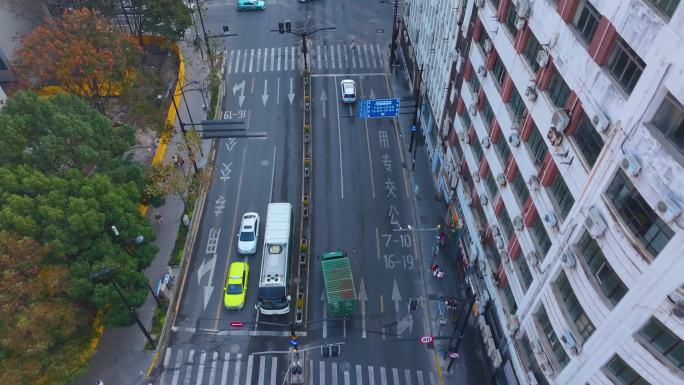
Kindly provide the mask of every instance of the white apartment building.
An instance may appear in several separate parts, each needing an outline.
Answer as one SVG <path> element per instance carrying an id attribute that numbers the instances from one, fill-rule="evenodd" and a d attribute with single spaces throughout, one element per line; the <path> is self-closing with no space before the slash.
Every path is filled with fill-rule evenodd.
<path id="1" fill-rule="evenodd" d="M 441 68 L 438 59 L 431 59 L 429 40 L 418 37 L 427 29 L 436 36 L 440 33 L 429 11 L 437 5 L 444 15 L 456 8 L 466 16 L 457 33 L 457 46 L 449 45 L 443 49 L 459 51 L 455 65 L 425 84 L 434 116 L 451 125 L 449 132 L 437 136 L 431 156 L 440 158 L 435 174 L 460 228 L 464 264 L 476 268 L 470 284 L 478 295 L 478 330 L 491 360 L 492 378 L 498 384 L 684 385 L 684 182 L 684 11 L 679 0 L 520 0 L 406 1 L 403 39 L 409 39 L 418 62 Z M 457 95 L 447 98 L 444 92 L 453 86 Z M 435 52 L 437 58 L 449 57 L 449 53 Z"/>

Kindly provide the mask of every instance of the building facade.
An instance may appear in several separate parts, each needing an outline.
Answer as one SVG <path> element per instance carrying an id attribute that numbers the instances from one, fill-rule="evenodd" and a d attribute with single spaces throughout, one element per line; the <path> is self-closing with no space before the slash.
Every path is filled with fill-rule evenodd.
<path id="1" fill-rule="evenodd" d="M 684 11 L 677 0 L 406 0 L 400 39 L 405 60 L 413 61 L 413 84 L 424 90 L 419 117 L 433 164 L 434 177 L 453 214 L 462 256 L 473 292 L 477 295 L 478 327 L 497 384 L 684 384 L 684 165 Z M 420 64 L 428 69 L 418 81 Z"/>

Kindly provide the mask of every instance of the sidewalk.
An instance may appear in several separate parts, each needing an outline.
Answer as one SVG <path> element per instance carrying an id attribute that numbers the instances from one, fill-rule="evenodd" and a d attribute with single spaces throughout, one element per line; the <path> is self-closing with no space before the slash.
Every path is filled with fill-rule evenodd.
<path id="1" fill-rule="evenodd" d="M 72 384 L 75 385 L 93 385 L 99 378 L 107 385 L 124 385 L 143 384 L 149 368 L 155 357 L 155 350 L 144 350 L 146 339 L 136 324 L 129 327 L 106 329 L 101 338 L 84 376 Z M 146 215 L 153 227 L 156 235 L 155 243 L 159 250 L 151 264 L 145 271 L 149 283 L 154 288 L 159 277 L 167 272 L 169 259 L 174 246 L 181 219 L 183 208 L 182 200 L 175 196 L 169 196 L 164 206 L 158 208 L 150 207 Z M 196 54 L 192 46 L 182 41 L 178 43 L 185 61 L 185 84 L 196 81 L 202 84 L 207 76 L 207 71 Z M 185 92 L 185 98 L 195 124 L 205 118 L 204 99 L 200 92 Z M 151 325 L 156 303 L 152 295 L 148 294 L 146 301 L 136 312 L 144 325 Z M 171 162 L 173 157 L 178 151 L 178 146 L 182 141 L 180 126 L 176 123 L 176 132 L 169 142 L 164 155 L 164 162 Z M 142 148 L 133 155 L 141 163 L 150 164 L 155 151 Z M 202 167 L 207 161 L 211 145 L 210 141 L 203 141 L 203 156 L 198 158 L 198 166 Z M 181 120 L 185 123 L 191 122 L 182 97 L 178 106 Z M 161 221 L 154 218 L 158 212 L 161 216 Z"/>
<path id="2" fill-rule="evenodd" d="M 463 300 L 459 304 L 456 311 L 447 310 L 444 301 L 448 298 L 466 299 L 464 276 L 456 256 L 455 244 L 445 228 L 445 219 L 448 209 L 444 199 L 436 199 L 436 182 L 431 171 L 429 155 L 422 139 L 420 129 L 416 134 L 416 143 L 422 143 L 417 147 L 414 170 L 412 172 L 413 155 L 408 152 L 410 141 L 410 128 L 412 124 L 413 115 L 399 115 L 401 139 L 414 195 L 415 218 L 420 222 L 415 225 L 422 227 L 434 227 L 439 223 L 447 234 L 445 243 L 440 249 L 437 257 L 433 257 L 436 232 L 428 231 L 420 231 L 416 233 L 420 252 L 427 299 L 421 306 L 429 313 L 432 336 L 444 336 L 459 335 L 451 315 L 463 312 Z M 476 319 L 471 313 L 459 351 L 460 357 L 455 359 L 450 371 L 446 370 L 450 360 L 438 350 L 443 345 L 449 345 L 449 339 L 434 340 L 435 352 L 445 384 L 485 385 L 490 383 L 490 374 L 485 367 L 485 354 L 476 333 L 477 327 Z M 411 96 L 406 70 L 402 69 L 390 75 L 394 96 L 402 98 Z M 437 279 L 432 276 L 431 267 L 434 262 L 446 271 L 443 279 Z M 462 326 L 462 320 L 458 321 L 458 328 Z M 440 317 L 440 308 L 444 315 Z"/>

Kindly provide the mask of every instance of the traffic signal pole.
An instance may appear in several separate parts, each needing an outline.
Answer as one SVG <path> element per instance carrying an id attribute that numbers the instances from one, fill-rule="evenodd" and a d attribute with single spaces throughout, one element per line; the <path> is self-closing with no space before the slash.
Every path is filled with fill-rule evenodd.
<path id="1" fill-rule="evenodd" d="M 278 30 L 269 30 L 272 32 L 278 32 L 279 34 L 283 34 L 288 33 L 302 38 L 302 46 L 301 50 L 304 55 L 304 61 L 305 71 L 308 72 L 308 47 L 307 40 L 309 36 L 319 31 L 326 30 L 332 30 L 337 28 L 335 27 L 328 27 L 318 28 L 310 32 L 306 31 L 306 27 L 305 26 L 304 31 L 300 32 L 293 31 L 292 29 L 291 20 L 286 20 L 283 22 L 278 22 Z"/>

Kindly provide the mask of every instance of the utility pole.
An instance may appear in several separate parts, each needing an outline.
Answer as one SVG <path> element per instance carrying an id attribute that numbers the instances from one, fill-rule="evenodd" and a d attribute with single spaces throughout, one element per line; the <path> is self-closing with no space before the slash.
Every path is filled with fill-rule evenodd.
<path id="1" fill-rule="evenodd" d="M 389 61 L 390 66 L 394 64 L 395 58 L 395 51 L 397 47 L 397 41 L 398 29 L 397 22 L 398 4 L 398 0 L 394 0 L 394 4 L 393 6 L 394 10 L 393 15 L 393 27 L 392 34 L 391 49 Z"/>
<path id="2" fill-rule="evenodd" d="M 470 315 L 472 313 L 472 309 L 476 300 L 476 295 L 472 294 L 467 308 L 465 308 L 465 315 L 462 327 L 461 327 L 456 344 L 452 349 L 447 349 L 451 353 L 458 353 L 462 341 L 464 336 L 465 329 L 467 326 Z M 447 372 L 449 372 L 456 358 L 451 358 L 447 367 Z M 450 345 L 454 337 L 456 330 L 456 326 L 454 329 L 454 335 L 448 340 Z"/>
<path id="3" fill-rule="evenodd" d="M 211 60 L 212 56 L 212 53 L 207 32 L 206 31 L 203 19 L 202 10 L 202 6 L 199 1 L 200 0 L 197 0 L 197 8 L 204 37 L 204 39 L 206 46 L 208 56 Z"/>

